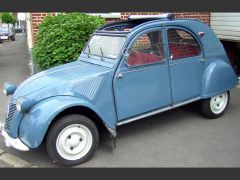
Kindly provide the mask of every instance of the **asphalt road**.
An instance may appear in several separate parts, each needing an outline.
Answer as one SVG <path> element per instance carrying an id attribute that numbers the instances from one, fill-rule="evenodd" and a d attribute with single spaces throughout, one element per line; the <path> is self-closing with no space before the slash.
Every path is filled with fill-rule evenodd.
<path id="1" fill-rule="evenodd" d="M 223 117 L 213 120 L 208 120 L 199 113 L 199 104 L 195 103 L 166 112 L 128 124 L 119 127 L 117 131 L 118 135 L 117 140 L 117 147 L 115 150 L 111 140 L 105 132 L 101 133 L 99 146 L 95 156 L 89 161 L 77 167 L 240 167 L 240 113 L 239 109 L 240 105 L 240 88 L 234 88 L 231 93 L 231 100 L 228 109 Z M 29 72 L 27 65 L 26 42 L 23 38 L 8 44 L 4 44 L 0 49 L 0 82 L 1 86 L 6 80 L 15 83 L 20 82 L 28 76 Z M 10 148 L 6 148 L 1 140 L 0 148 L 7 152 L 15 155 L 40 167 L 55 167 L 49 160 L 43 144 L 40 148 L 26 152 L 21 152 Z M 3 118 L 3 114 L 7 99 L 0 91 L 0 117 Z"/>

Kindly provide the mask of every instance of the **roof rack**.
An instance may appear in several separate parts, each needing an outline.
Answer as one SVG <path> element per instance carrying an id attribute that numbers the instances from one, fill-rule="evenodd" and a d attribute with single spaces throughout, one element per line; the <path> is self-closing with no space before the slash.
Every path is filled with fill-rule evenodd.
<path id="1" fill-rule="evenodd" d="M 171 13 L 165 13 L 167 14 L 152 15 L 132 15 L 128 16 L 129 21 L 130 20 L 134 20 L 137 19 L 135 20 L 139 19 L 137 20 L 142 19 L 166 19 L 166 18 L 170 20 L 175 19 L 175 14 Z"/>

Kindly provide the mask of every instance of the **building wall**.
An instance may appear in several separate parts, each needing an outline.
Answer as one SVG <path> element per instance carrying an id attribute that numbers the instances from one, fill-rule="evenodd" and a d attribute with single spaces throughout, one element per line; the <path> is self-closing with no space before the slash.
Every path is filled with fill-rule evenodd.
<path id="1" fill-rule="evenodd" d="M 50 15 L 53 16 L 57 14 L 53 12 L 49 13 L 41 12 L 31 13 L 32 27 L 33 45 L 36 40 L 36 35 L 38 31 L 38 26 L 42 21 L 44 18 L 45 17 Z M 198 19 L 205 23 L 209 25 L 210 15 L 210 13 L 206 12 L 173 12 L 176 14 L 176 18 L 183 18 Z M 115 21 L 121 19 L 128 19 L 126 18 L 130 15 L 150 15 L 161 14 L 158 12 L 122 12 L 119 14 L 121 14 L 120 18 L 118 18 L 112 17 L 114 18 L 108 17 L 106 20 L 109 22 Z M 106 14 L 105 12 L 104 15 Z"/>
<path id="2" fill-rule="evenodd" d="M 180 18 L 193 19 L 197 19 L 208 25 L 210 25 L 210 13 L 208 12 L 175 12 L 176 18 Z"/>
<path id="3" fill-rule="evenodd" d="M 176 18 L 180 18 L 193 19 L 197 19 L 208 25 L 210 24 L 210 13 L 208 12 L 172 12 L 175 14 Z M 130 15 L 156 15 L 160 13 L 158 12 L 122 12 L 121 15 L 121 19 L 128 19 L 126 18 Z"/>

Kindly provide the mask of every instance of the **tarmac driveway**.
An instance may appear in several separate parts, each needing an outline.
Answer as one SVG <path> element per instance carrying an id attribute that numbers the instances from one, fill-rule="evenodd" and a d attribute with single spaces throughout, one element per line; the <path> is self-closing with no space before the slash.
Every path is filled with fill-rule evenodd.
<path id="1" fill-rule="evenodd" d="M 77 167 L 240 167 L 240 113 L 239 109 L 240 105 L 240 88 L 234 88 L 231 93 L 231 101 L 227 110 L 223 117 L 213 120 L 208 120 L 199 113 L 199 103 L 195 103 L 166 112 L 128 124 L 119 127 L 117 131 L 118 135 L 117 140 L 117 147 L 115 150 L 107 133 L 101 133 L 99 147 L 95 156 L 89 161 Z M 14 46 L 18 53 L 10 55 L 10 50 L 11 46 L 4 46 L 0 47 L 0 53 L 2 48 L 5 48 L 4 55 L 0 54 L 0 82 L 1 86 L 6 81 L 15 82 L 19 82 L 26 78 L 29 73 L 27 65 L 26 53 L 23 49 L 24 39 L 22 39 L 22 43 L 16 44 Z M 15 155 L 40 167 L 55 167 L 49 160 L 45 150 L 44 144 L 38 149 L 27 152 L 21 152 L 10 148 L 6 148 L 1 140 L 0 148 L 7 152 Z M 7 98 L 0 93 L 1 118 L 3 118 L 3 114 Z"/>

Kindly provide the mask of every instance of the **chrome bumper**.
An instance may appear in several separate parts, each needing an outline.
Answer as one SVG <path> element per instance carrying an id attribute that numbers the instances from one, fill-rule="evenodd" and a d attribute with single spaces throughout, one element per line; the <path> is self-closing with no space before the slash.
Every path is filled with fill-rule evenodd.
<path id="1" fill-rule="evenodd" d="M 2 124 L 0 124 L 0 134 L 4 137 L 5 143 L 7 147 L 12 147 L 18 150 L 23 151 L 29 151 L 29 148 L 24 144 L 20 141 L 21 140 L 17 138 L 15 139 L 10 137 L 4 129 Z"/>

